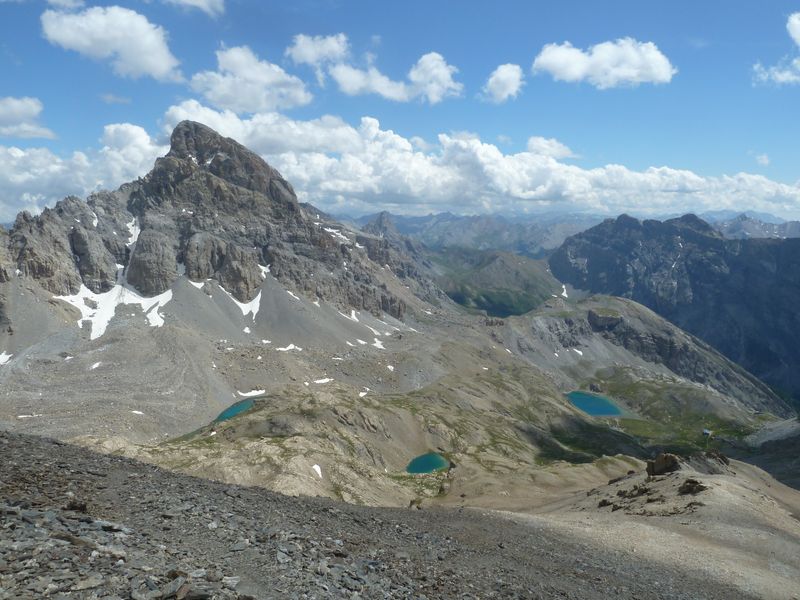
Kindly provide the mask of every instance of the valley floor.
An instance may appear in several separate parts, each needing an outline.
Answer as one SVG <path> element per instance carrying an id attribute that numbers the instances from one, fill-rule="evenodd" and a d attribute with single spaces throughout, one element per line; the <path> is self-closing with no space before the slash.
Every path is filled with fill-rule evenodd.
<path id="1" fill-rule="evenodd" d="M 606 488 L 585 496 L 585 508 L 574 496 L 565 505 L 533 517 L 464 508 L 388 509 L 351 506 L 325 499 L 283 496 L 262 489 L 228 485 L 168 472 L 153 466 L 32 436 L 0 432 L 0 598 L 153 598 L 175 593 L 182 597 L 259 598 L 404 598 L 630 598 L 717 599 L 793 597 L 791 587 L 765 586 L 760 578 L 743 587 L 714 552 L 706 552 L 703 544 L 684 546 L 679 560 L 669 554 L 676 547 L 660 529 L 650 530 L 626 516 L 628 509 L 606 514 L 596 511 L 597 499 L 614 491 Z M 775 570 L 775 583 L 797 575 L 797 561 Z M 754 554 L 764 551 L 764 540 L 748 540 Z M 740 536 L 752 534 L 743 522 Z M 685 544 L 689 536 L 673 538 Z"/>

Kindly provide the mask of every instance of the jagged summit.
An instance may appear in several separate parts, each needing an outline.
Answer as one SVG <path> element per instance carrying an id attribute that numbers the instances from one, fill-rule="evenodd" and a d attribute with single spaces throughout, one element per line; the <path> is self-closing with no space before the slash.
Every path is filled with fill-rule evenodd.
<path id="1" fill-rule="evenodd" d="M 170 150 L 165 157 L 157 161 L 155 172 L 177 168 L 174 160 L 189 162 L 228 182 L 265 195 L 288 204 L 297 205 L 297 200 L 291 185 L 273 168 L 258 155 L 233 139 L 224 137 L 209 127 L 200 123 L 186 120 L 179 123 L 172 132 Z"/>
<path id="2" fill-rule="evenodd" d="M 382 211 L 375 216 L 372 220 L 362 227 L 362 231 L 375 235 L 392 239 L 397 239 L 400 235 L 398 230 L 390 213 L 386 211 Z"/>
<path id="3" fill-rule="evenodd" d="M 690 229 L 701 234 L 713 237 L 721 237 L 719 233 L 707 222 L 695 214 L 690 213 L 665 221 L 665 223 L 671 224 L 684 229 Z"/>

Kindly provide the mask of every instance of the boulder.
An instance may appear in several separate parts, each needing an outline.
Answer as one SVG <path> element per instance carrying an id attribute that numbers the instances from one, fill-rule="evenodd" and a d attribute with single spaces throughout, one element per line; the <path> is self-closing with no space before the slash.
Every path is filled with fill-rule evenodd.
<path id="1" fill-rule="evenodd" d="M 678 487 L 678 493 L 682 495 L 692 494 L 693 495 L 708 489 L 708 486 L 703 484 L 697 480 L 692 478 L 688 478 Z"/>
<path id="2" fill-rule="evenodd" d="M 659 453 L 654 460 L 648 460 L 646 468 L 647 474 L 651 477 L 675 471 L 680 468 L 680 460 L 678 456 L 670 453 Z"/>

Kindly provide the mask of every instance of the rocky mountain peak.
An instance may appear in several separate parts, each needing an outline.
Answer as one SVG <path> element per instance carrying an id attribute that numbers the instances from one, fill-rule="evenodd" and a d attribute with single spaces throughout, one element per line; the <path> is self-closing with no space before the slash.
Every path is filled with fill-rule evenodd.
<path id="1" fill-rule="evenodd" d="M 258 155 L 233 139 L 224 137 L 204 124 L 186 120 L 179 123 L 172 132 L 170 150 L 166 156 L 157 160 L 154 170 L 148 178 L 152 184 L 164 186 L 197 174 L 201 176 L 209 173 L 237 186 L 269 196 L 273 200 L 297 208 L 296 196 L 291 186 L 280 174 Z"/>
<path id="2" fill-rule="evenodd" d="M 677 218 L 667 220 L 665 223 L 674 225 L 683 229 L 688 229 L 704 235 L 715 237 L 720 237 L 720 234 L 708 223 L 696 215 L 689 213 Z"/>
<path id="3" fill-rule="evenodd" d="M 386 211 L 382 211 L 373 219 L 362 228 L 364 232 L 383 237 L 392 238 L 396 238 L 400 236 L 399 232 L 390 213 Z"/>
<path id="4" fill-rule="evenodd" d="M 642 225 L 642 222 L 635 218 L 627 214 L 622 214 L 612 221 L 615 226 L 619 228 L 628 229 L 641 229 Z"/>

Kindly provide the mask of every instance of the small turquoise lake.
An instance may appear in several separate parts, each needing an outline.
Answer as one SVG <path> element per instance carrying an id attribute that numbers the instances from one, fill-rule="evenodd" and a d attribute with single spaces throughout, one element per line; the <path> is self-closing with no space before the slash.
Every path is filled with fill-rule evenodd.
<path id="1" fill-rule="evenodd" d="M 219 414 L 215 421 L 216 422 L 226 421 L 254 407 L 254 400 L 250 399 L 245 399 L 232 405 Z"/>
<path id="2" fill-rule="evenodd" d="M 447 469 L 450 465 L 449 460 L 434 451 L 426 454 L 418 456 L 411 461 L 406 468 L 406 471 L 411 474 L 425 474 Z"/>
<path id="3" fill-rule="evenodd" d="M 574 391 L 565 395 L 575 407 L 591 416 L 602 417 L 607 417 L 622 416 L 622 411 L 612 400 L 601 395 L 580 391 Z"/>

